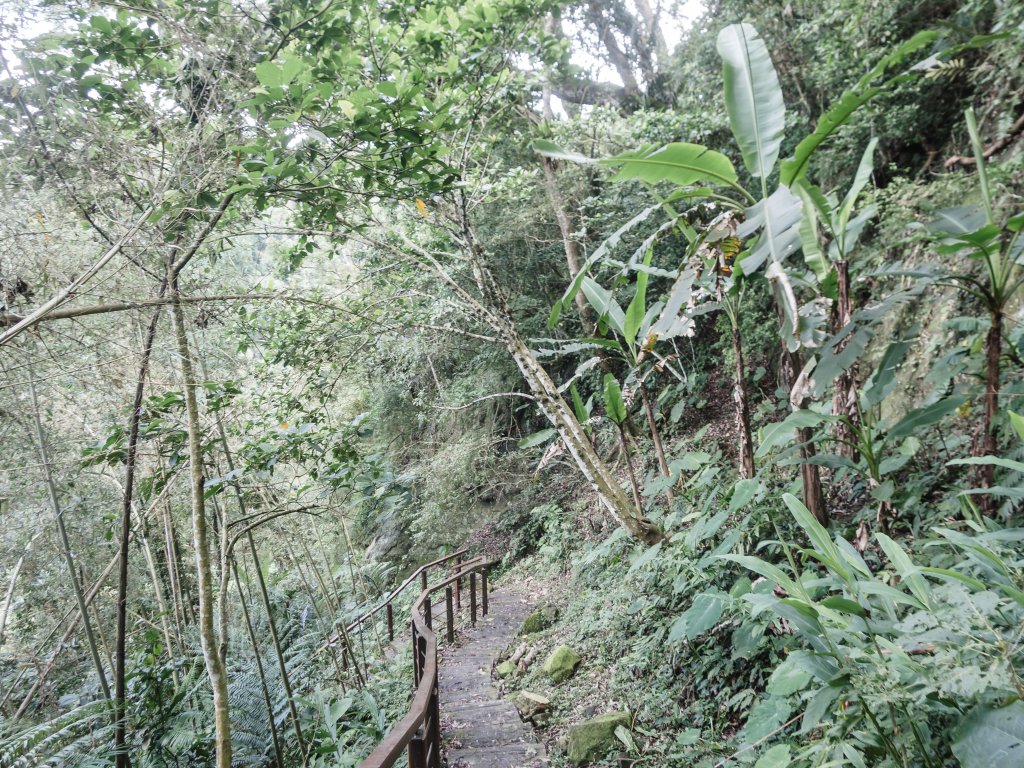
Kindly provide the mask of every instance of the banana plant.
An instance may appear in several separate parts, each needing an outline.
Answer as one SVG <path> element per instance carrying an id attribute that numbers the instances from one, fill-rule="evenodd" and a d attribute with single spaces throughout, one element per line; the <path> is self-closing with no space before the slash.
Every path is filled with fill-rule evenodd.
<path id="1" fill-rule="evenodd" d="M 794 184 L 794 189 L 802 201 L 803 215 L 800 227 L 800 234 L 804 262 L 813 271 L 820 293 L 832 302 L 829 329 L 836 341 L 825 346 L 824 354 L 841 356 L 850 342 L 850 333 L 841 333 L 853 320 L 850 257 L 866 224 L 878 212 L 875 204 L 868 205 L 854 216 L 855 205 L 859 196 L 870 179 L 877 140 L 872 138 L 864 152 L 851 185 L 842 201 L 834 194 L 826 194 L 804 177 Z M 855 357 L 836 372 L 833 388 L 833 414 L 844 417 L 836 426 L 836 437 L 842 444 L 841 453 L 856 462 L 855 436 L 851 427 L 858 424 Z M 828 239 L 827 247 L 822 247 L 823 232 Z"/>
<path id="2" fill-rule="evenodd" d="M 897 493 L 896 474 L 913 456 L 912 448 L 902 449 L 902 442 L 934 425 L 963 406 L 967 398 L 959 394 L 939 398 L 921 407 L 911 410 L 895 421 L 887 421 L 882 414 L 882 403 L 895 389 L 897 382 L 896 375 L 911 346 L 911 340 L 900 340 L 889 345 L 875 369 L 857 396 L 855 416 L 836 415 L 831 418 L 845 427 L 845 431 L 833 435 L 834 442 L 848 450 L 835 455 L 822 454 L 817 461 L 833 469 L 847 469 L 867 480 L 871 495 L 878 503 L 876 518 L 878 530 L 887 534 L 897 512 L 894 502 Z"/>
<path id="3" fill-rule="evenodd" d="M 764 40 L 750 24 L 733 24 L 720 31 L 716 47 L 723 61 L 725 100 L 731 128 L 745 166 L 754 181 L 755 195 L 740 183 L 737 172 L 725 155 L 697 144 L 673 143 L 654 149 L 648 147 L 599 160 L 565 150 L 547 141 L 534 141 L 535 151 L 552 158 L 617 168 L 613 181 L 638 180 L 650 185 L 661 206 L 678 222 L 672 203 L 681 199 L 702 199 L 742 217 L 736 236 L 750 244 L 737 259 L 733 270 L 737 278 L 761 271 L 771 281 L 779 313 L 783 355 L 784 383 L 793 387 L 803 366 L 800 349 L 818 347 L 825 337 L 820 318 L 799 306 L 796 289 L 787 266 L 788 258 L 801 248 L 802 200 L 793 187 L 806 178 L 813 154 L 866 103 L 884 91 L 912 79 L 967 49 L 991 40 L 984 37 L 937 52 L 907 70 L 898 71 L 906 60 L 938 42 L 938 31 L 921 32 L 894 48 L 823 114 L 812 133 L 799 142 L 793 155 L 779 165 L 785 125 L 785 105 L 778 79 Z M 818 520 L 828 521 L 817 467 L 808 460 L 801 469 L 805 502 Z M 806 459 L 813 459 L 812 433 L 803 429 L 796 434 Z M 579 290 L 592 263 L 589 259 L 571 284 L 567 296 Z M 667 182 L 678 187 L 673 195 L 661 198 L 653 187 Z M 802 390 L 791 397 L 795 409 L 805 408 L 808 397 Z M 771 188 L 778 164 L 778 184 Z"/>
<path id="4" fill-rule="evenodd" d="M 1024 225 L 1024 213 L 1018 213 L 997 223 L 997 211 L 993 201 L 993 193 L 988 177 L 983 149 L 973 108 L 966 111 L 966 121 L 977 166 L 982 205 L 942 210 L 929 229 L 941 238 L 939 254 L 964 257 L 980 264 L 982 275 L 967 271 L 951 275 L 952 284 L 961 291 L 978 300 L 989 314 L 990 324 L 985 339 L 985 374 L 984 413 L 980 431 L 982 436 L 975 446 L 974 456 L 994 456 L 998 454 L 997 423 L 999 412 L 1001 370 L 1007 310 L 1024 285 L 1024 271 L 1021 261 L 1024 256 L 1024 241 L 1020 238 Z M 994 463 L 980 464 L 979 478 L 981 486 L 987 488 L 994 486 Z M 990 496 L 982 496 L 982 508 L 988 515 L 994 510 Z"/>

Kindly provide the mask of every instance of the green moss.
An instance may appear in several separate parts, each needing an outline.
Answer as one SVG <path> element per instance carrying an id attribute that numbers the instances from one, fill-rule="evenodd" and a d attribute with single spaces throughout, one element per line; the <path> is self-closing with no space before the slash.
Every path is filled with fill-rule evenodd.
<path id="1" fill-rule="evenodd" d="M 575 650 L 563 644 L 554 650 L 543 666 L 543 672 L 555 682 L 560 683 L 572 677 L 581 661 L 581 657 Z"/>
<path id="2" fill-rule="evenodd" d="M 575 765 L 582 765 L 604 757 L 616 744 L 615 729 L 620 726 L 629 727 L 631 719 L 628 713 L 620 712 L 612 712 L 592 718 L 570 727 L 566 733 L 567 758 Z"/>

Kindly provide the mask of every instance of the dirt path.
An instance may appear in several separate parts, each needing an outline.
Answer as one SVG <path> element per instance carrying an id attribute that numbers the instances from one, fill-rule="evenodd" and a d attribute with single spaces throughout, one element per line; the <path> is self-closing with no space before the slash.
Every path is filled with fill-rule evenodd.
<path id="1" fill-rule="evenodd" d="M 538 768 L 546 764 L 544 747 L 537 740 L 531 727 L 522 722 L 514 704 L 501 699 L 491 677 L 492 665 L 499 655 L 516 637 L 531 607 L 525 595 L 503 585 L 493 589 L 489 597 L 489 615 L 478 620 L 476 628 L 464 630 L 456 646 L 447 650 L 440 665 L 439 678 L 442 735 L 449 768 Z"/>

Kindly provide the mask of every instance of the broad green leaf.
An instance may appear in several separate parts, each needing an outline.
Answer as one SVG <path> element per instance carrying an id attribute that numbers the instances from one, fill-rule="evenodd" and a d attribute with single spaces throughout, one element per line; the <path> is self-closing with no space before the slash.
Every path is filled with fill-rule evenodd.
<path id="1" fill-rule="evenodd" d="M 641 553 L 635 558 L 628 572 L 632 573 L 644 567 L 655 559 L 661 551 L 662 545 L 660 541 Z"/>
<path id="2" fill-rule="evenodd" d="M 925 609 L 925 605 L 915 597 L 907 594 L 891 586 L 875 581 L 870 581 L 864 580 L 859 583 L 857 588 L 862 595 L 871 595 L 890 600 L 895 603 L 907 605 L 920 609 Z"/>
<path id="3" fill-rule="evenodd" d="M 1024 473 L 1024 462 L 1017 461 L 993 456 L 983 456 L 979 457 L 969 457 L 961 459 L 955 459 L 947 462 L 947 466 L 954 465 L 986 465 L 991 464 L 1015 471 Z"/>
<path id="4" fill-rule="evenodd" d="M 773 448 L 793 441 L 795 434 L 795 430 L 810 427 L 816 426 L 827 419 L 824 415 L 808 410 L 800 410 L 792 413 L 784 421 L 769 425 L 763 428 L 761 436 L 761 441 L 755 454 L 756 459 L 764 458 Z"/>
<path id="5" fill-rule="evenodd" d="M 1024 440 L 1024 417 L 1013 411 L 1007 411 L 1009 417 L 1012 425 L 1018 436 L 1022 440 Z"/>
<path id="6" fill-rule="evenodd" d="M 816 520 L 803 503 L 792 494 L 787 493 L 783 495 L 783 500 L 797 522 L 805 532 L 824 563 L 838 575 L 845 580 L 849 580 L 850 574 L 844 563 L 840 554 L 825 528 Z"/>
<path id="7" fill-rule="evenodd" d="M 719 592 L 705 592 L 697 595 L 689 609 L 679 616 L 673 625 L 670 635 L 670 643 L 673 639 L 677 641 L 683 637 L 692 640 L 715 626 L 728 604 L 728 596 Z"/>
<path id="8" fill-rule="evenodd" d="M 941 209 L 934 213 L 934 217 L 925 227 L 930 233 L 957 236 L 969 235 L 982 229 L 986 226 L 986 213 L 977 206 L 961 206 Z"/>
<path id="9" fill-rule="evenodd" d="M 532 143 L 532 147 L 534 151 L 543 156 L 555 159 L 587 164 L 594 164 L 596 160 L 576 152 L 566 150 L 554 143 L 550 141 L 542 139 L 535 139 Z"/>
<path id="10" fill-rule="evenodd" d="M 899 544 L 885 534 L 878 532 L 874 535 L 890 561 L 903 581 L 918 600 L 925 606 L 930 605 L 930 591 L 926 581 L 917 571 L 915 566 L 907 554 Z"/>
<path id="11" fill-rule="evenodd" d="M 742 274 L 752 274 L 767 262 L 765 277 L 772 281 L 776 302 L 782 312 L 782 323 L 781 336 L 788 349 L 795 350 L 801 345 L 799 306 L 791 279 L 784 265 L 785 260 L 800 246 L 800 225 L 803 220 L 801 200 L 786 187 L 780 186 L 768 197 L 747 209 L 747 219 L 737 228 L 737 235 L 744 239 L 756 231 L 761 231 L 756 244 L 748 255 L 738 262 Z"/>
<path id="12" fill-rule="evenodd" d="M 798 666 L 796 658 L 791 655 L 775 668 L 765 689 L 770 693 L 783 696 L 792 694 L 805 689 L 812 679 L 810 673 Z"/>
<path id="13" fill-rule="evenodd" d="M 778 567 L 759 558 L 747 555 L 724 554 L 716 557 L 734 562 L 774 582 L 791 594 L 802 594 L 803 590 L 788 576 Z"/>
<path id="14" fill-rule="evenodd" d="M 671 143 L 653 151 L 643 150 L 626 153 L 599 161 L 601 165 L 618 167 L 618 172 L 613 176 L 612 181 L 640 180 L 652 184 L 667 181 L 683 187 L 703 181 L 709 181 L 719 185 L 736 186 L 737 176 L 731 161 L 724 155 L 700 145 L 685 143 Z"/>
<path id="15" fill-rule="evenodd" d="M 819 239 L 818 218 L 819 212 L 809 194 L 806 183 L 795 184 L 793 189 L 802 201 L 802 217 L 799 228 L 802 252 L 805 263 L 814 273 L 820 284 L 824 281 L 831 270 L 831 264 L 823 250 Z"/>
<path id="16" fill-rule="evenodd" d="M 906 416 L 890 428 L 886 435 L 888 439 L 898 440 L 914 434 L 918 434 L 924 429 L 940 421 L 946 416 L 959 408 L 967 401 L 966 397 L 958 396 L 944 399 L 928 406 L 910 411 Z"/>
<path id="17" fill-rule="evenodd" d="M 836 231 L 836 236 L 840 243 L 841 252 L 846 253 L 849 249 L 847 242 L 847 230 L 851 215 L 857 198 L 870 178 L 874 164 L 873 155 L 878 142 L 878 137 L 871 139 L 863 154 L 852 184 L 839 210 Z"/>
<path id="18" fill-rule="evenodd" d="M 818 727 L 833 706 L 833 702 L 842 694 L 842 688 L 827 686 L 816 692 L 805 709 L 801 724 L 800 732 L 805 733 Z"/>
<path id="19" fill-rule="evenodd" d="M 745 23 L 731 25 L 721 30 L 717 39 L 716 49 L 723 61 L 724 91 L 731 129 L 739 147 L 745 165 L 752 176 L 766 180 L 773 170 L 778 157 L 785 130 L 785 105 L 776 72 L 764 41 L 753 26 Z"/>
<path id="20" fill-rule="evenodd" d="M 770 735 L 788 718 L 792 710 L 787 700 L 782 697 L 770 696 L 755 703 L 751 710 L 742 734 L 743 742 L 749 744 L 756 742 Z"/>
<path id="21" fill-rule="evenodd" d="M 610 291 L 604 288 L 592 278 L 584 275 L 581 286 L 584 295 L 597 312 L 600 317 L 605 317 L 612 328 L 621 335 L 625 337 L 625 314 L 621 308 L 614 299 Z"/>
<path id="22" fill-rule="evenodd" d="M 953 734 L 952 749 L 962 768 L 994 768 L 998 766 L 1019 766 L 1024 764 L 1024 702 L 1018 700 L 1007 706 L 999 708 L 982 705 L 975 707 L 963 718 Z"/>
<path id="23" fill-rule="evenodd" d="M 577 419 L 581 424 L 585 422 L 590 418 L 590 414 L 575 384 L 571 384 L 570 390 L 574 411 Z"/>
<path id="24" fill-rule="evenodd" d="M 617 424 L 624 423 L 628 415 L 619 384 L 614 375 L 607 373 L 604 380 L 604 398 L 607 415 L 611 420 Z"/>
<path id="25" fill-rule="evenodd" d="M 624 336 L 628 345 L 632 346 L 635 342 L 639 330 L 646 314 L 646 289 L 650 273 L 644 270 L 639 270 L 637 274 L 636 291 L 634 296 L 626 310 L 624 324 Z M 647 250 L 643 263 L 643 267 L 649 267 L 653 256 L 653 248 Z"/>
<path id="26" fill-rule="evenodd" d="M 821 604 L 825 607 L 837 612 L 851 614 L 863 617 L 868 615 L 866 610 L 858 603 L 850 599 L 839 596 L 830 596 L 822 600 Z"/>
<path id="27" fill-rule="evenodd" d="M 759 758 L 753 768 L 787 768 L 791 763 L 790 747 L 785 744 L 781 744 L 772 747 Z"/>
<path id="28" fill-rule="evenodd" d="M 932 567 L 926 567 L 917 568 L 920 572 L 938 577 L 944 579 L 955 580 L 973 587 L 979 590 L 983 590 L 987 588 L 985 584 L 979 580 L 951 569 Z"/>
<path id="29" fill-rule="evenodd" d="M 528 449 L 542 444 L 547 442 L 557 434 L 557 430 L 553 428 L 548 428 L 534 433 L 522 439 L 518 443 L 519 449 Z"/>
<path id="30" fill-rule="evenodd" d="M 915 35 L 888 54 L 852 88 L 844 93 L 820 118 L 814 132 L 799 143 L 792 157 L 781 164 L 780 182 L 788 187 L 805 174 L 811 157 L 816 149 L 836 132 L 862 106 L 884 90 L 904 81 L 913 75 L 901 75 L 890 78 L 880 84 L 873 84 L 892 68 L 903 62 L 908 56 L 933 43 L 938 36 L 938 31 L 928 30 Z"/>
<path id="31" fill-rule="evenodd" d="M 266 61 L 257 64 L 254 69 L 258 80 L 262 86 L 267 87 L 281 86 L 287 83 L 281 68 L 272 62 Z"/>
<path id="32" fill-rule="evenodd" d="M 691 298 L 693 285 L 696 278 L 696 271 L 692 268 L 681 270 L 672 288 L 658 319 L 650 329 L 650 332 L 656 334 L 658 339 L 667 339 L 686 334 L 693 327 L 693 321 L 685 310 Z"/>
<path id="33" fill-rule="evenodd" d="M 867 381 L 862 391 L 861 399 L 869 407 L 878 406 L 891 391 L 896 382 L 895 378 L 897 370 L 902 363 L 911 346 L 911 342 L 907 340 L 900 340 L 892 343 L 888 346 L 871 377 Z"/>
<path id="34" fill-rule="evenodd" d="M 727 511 L 731 514 L 742 508 L 754 498 L 763 488 L 759 480 L 755 478 L 742 479 L 737 482 L 734 487 Z"/>
<path id="35" fill-rule="evenodd" d="M 749 254 L 740 261 L 744 274 L 753 274 L 767 262 L 781 263 L 800 246 L 800 227 L 802 220 L 802 200 L 786 187 L 779 187 L 767 198 L 748 208 L 744 222 L 737 228 L 737 236 L 744 240 L 757 232 L 762 232 L 756 244 Z"/>

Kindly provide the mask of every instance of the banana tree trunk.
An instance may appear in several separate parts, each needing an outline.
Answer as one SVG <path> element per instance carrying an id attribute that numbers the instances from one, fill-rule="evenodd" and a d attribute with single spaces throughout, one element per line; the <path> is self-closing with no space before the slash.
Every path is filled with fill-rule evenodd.
<path id="1" fill-rule="evenodd" d="M 742 341 L 738 322 L 732 322 L 732 343 L 734 355 L 734 391 L 735 413 L 739 438 L 739 465 L 741 478 L 752 478 L 755 472 L 754 455 L 747 388 L 745 378 L 745 363 L 743 353 Z"/>
<path id="2" fill-rule="evenodd" d="M 856 363 L 838 375 L 834 383 L 833 404 L 833 415 L 844 419 L 834 424 L 833 435 L 837 442 L 837 453 L 855 462 L 859 460 L 859 453 L 854 446 L 856 441 L 853 428 L 859 424 L 859 413 L 857 408 L 856 375 Z M 852 321 L 852 301 L 850 293 L 849 262 L 845 260 L 836 261 L 838 298 L 833 317 L 832 333 L 837 333 Z M 840 353 L 848 344 L 849 335 L 837 345 L 836 354 Z"/>
<path id="3" fill-rule="evenodd" d="M 999 411 L 1001 356 L 1004 317 L 1001 309 L 996 309 L 991 312 L 991 323 L 985 341 L 986 359 L 986 382 L 984 420 L 984 430 L 977 455 L 986 456 L 997 456 L 998 448 L 995 427 L 995 421 Z M 994 484 L 994 464 L 984 464 L 979 467 L 979 479 L 981 487 L 990 489 Z M 995 511 L 995 505 L 990 495 L 983 495 L 981 499 L 981 509 L 988 516 Z"/>
<path id="4" fill-rule="evenodd" d="M 822 488 L 819 466 L 808 462 L 816 456 L 816 451 L 812 442 L 814 435 L 813 428 L 802 428 L 795 431 L 801 460 L 800 467 L 804 504 L 820 524 L 828 526 L 829 516 Z M 798 352 L 790 351 L 783 343 L 783 352 L 780 370 L 780 383 L 785 390 L 791 391 L 799 373 L 802 368 L 802 362 Z M 791 395 L 791 405 L 795 410 L 806 407 L 809 399 L 805 396 L 793 403 Z"/>
<path id="5" fill-rule="evenodd" d="M 658 463 L 662 476 L 666 478 L 672 477 L 659 431 L 656 422 L 653 404 L 645 383 L 641 383 L 639 388 Z M 670 510 L 674 502 L 674 495 L 671 487 L 666 487 L 665 492 L 666 499 Z"/>

